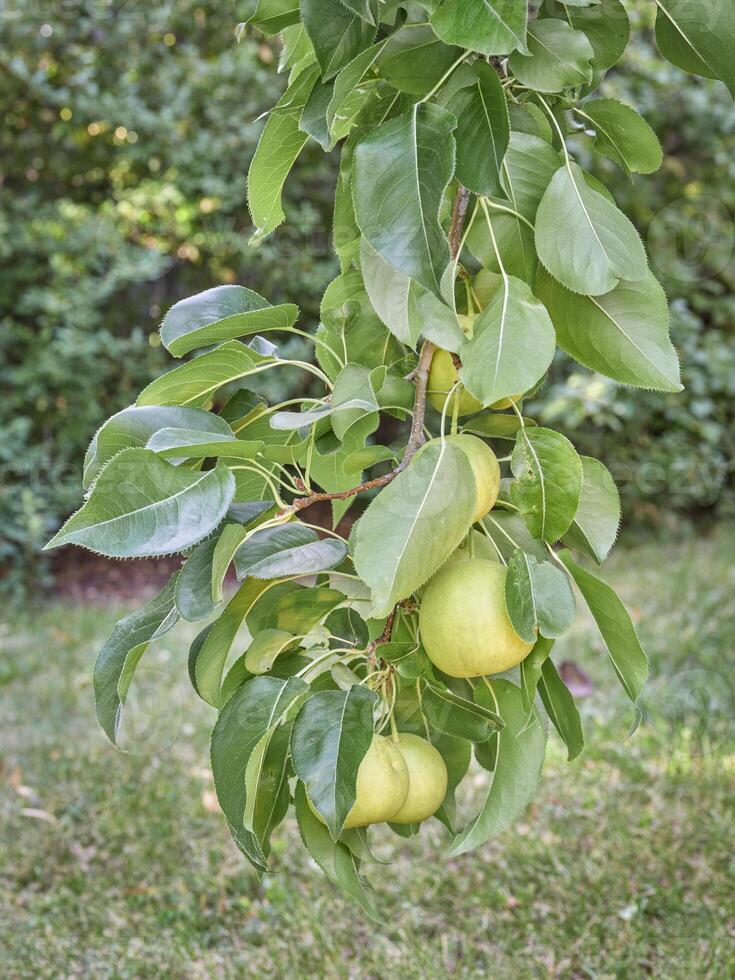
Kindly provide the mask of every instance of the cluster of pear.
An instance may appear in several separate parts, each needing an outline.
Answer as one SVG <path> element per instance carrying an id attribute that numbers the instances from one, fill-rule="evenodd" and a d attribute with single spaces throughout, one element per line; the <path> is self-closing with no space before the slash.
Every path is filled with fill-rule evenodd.
<path id="1" fill-rule="evenodd" d="M 444 673 L 453 677 L 466 678 L 501 672 L 520 664 L 533 646 L 522 639 L 515 630 L 508 615 L 505 599 L 506 570 L 485 537 L 473 531 L 471 547 L 458 550 L 431 581 L 423 593 L 419 615 L 419 629 L 424 648 L 431 661 Z M 469 434 L 446 437 L 466 453 L 476 481 L 477 506 L 473 521 L 478 521 L 488 513 L 497 500 L 500 483 L 500 470 L 496 456 L 482 440 Z M 439 349 L 433 357 L 429 378 L 430 396 L 435 407 L 442 409 L 446 395 L 458 378 L 450 353 Z M 468 392 L 460 391 L 459 415 L 477 411 L 483 407 Z M 512 403 L 509 398 L 506 405 L 498 403 L 491 408 L 503 408 Z"/>
<path id="2" fill-rule="evenodd" d="M 391 738 L 376 734 L 358 769 L 356 784 L 356 798 L 344 824 L 344 829 L 362 827 L 377 823 L 413 824 L 421 822 L 435 813 L 445 798 L 448 782 L 447 768 L 441 755 L 430 742 L 416 735 L 403 732 Z"/>
<path id="3" fill-rule="evenodd" d="M 499 563 L 494 549 L 485 536 L 472 529 L 467 543 L 456 550 L 423 592 L 419 614 L 419 629 L 424 648 L 432 663 L 448 676 L 466 678 L 501 672 L 519 664 L 532 649 L 514 630 L 505 606 L 505 567 Z M 430 742 L 414 734 L 402 732 L 390 738 L 376 734 L 359 767 L 356 782 L 356 800 L 344 823 L 345 830 L 377 823 L 417 824 L 437 812 L 445 797 L 448 783 L 447 769 L 441 754 Z M 471 434 L 446 435 L 445 440 L 465 452 L 475 478 L 477 501 L 473 523 L 481 520 L 492 508 L 498 499 L 501 475 L 497 457 L 486 443 Z M 450 352 L 438 349 L 433 358 L 428 381 L 428 398 L 435 409 L 443 411 L 448 394 L 459 378 Z M 478 413 L 484 406 L 460 386 L 447 407 L 447 414 L 455 411 L 454 399 L 459 399 L 458 415 Z M 489 406 L 494 409 L 508 408 L 520 395 Z M 471 329 L 470 317 L 463 327 Z"/>

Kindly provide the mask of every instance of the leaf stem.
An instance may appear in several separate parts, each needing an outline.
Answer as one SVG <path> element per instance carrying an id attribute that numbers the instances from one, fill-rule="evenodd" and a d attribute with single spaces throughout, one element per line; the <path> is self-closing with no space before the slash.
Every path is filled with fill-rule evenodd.
<path id="1" fill-rule="evenodd" d="M 436 84 L 423 98 L 419 100 L 419 105 L 424 103 L 434 96 L 444 83 L 464 60 L 467 56 L 467 52 L 463 51 L 462 55 L 456 60 L 439 80 Z"/>
<path id="2" fill-rule="evenodd" d="M 537 96 L 541 104 L 549 116 L 556 130 L 559 137 L 561 146 L 564 155 L 566 168 L 570 170 L 571 159 L 567 149 L 564 135 L 554 114 L 542 95 L 536 93 Z"/>
<path id="3" fill-rule="evenodd" d="M 535 231 L 535 225 L 514 209 L 505 206 L 494 202 L 488 198 L 482 198 L 485 205 L 495 210 L 510 214 L 527 225 L 531 231 Z"/>

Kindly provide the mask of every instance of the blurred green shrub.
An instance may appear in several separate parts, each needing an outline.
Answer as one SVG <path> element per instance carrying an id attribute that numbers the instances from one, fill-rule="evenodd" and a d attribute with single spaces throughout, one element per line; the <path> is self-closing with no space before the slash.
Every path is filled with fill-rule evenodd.
<path id="1" fill-rule="evenodd" d="M 7 112 L 0 136 L 0 382 L 4 396 L 0 408 L 0 591 L 17 592 L 44 579 L 37 549 L 79 499 L 81 458 L 94 429 L 167 365 L 157 344 L 156 325 L 171 302 L 220 282 L 241 282 L 276 301 L 297 301 L 306 324 L 317 318 L 319 294 L 332 275 L 329 203 L 334 174 L 321 152 L 305 152 L 286 185 L 288 224 L 255 251 L 246 247 L 251 229 L 244 201 L 244 176 L 261 127 L 252 124 L 285 81 L 274 72 L 272 47 L 252 37 L 234 38 L 235 9 L 214 0 L 124 0 L 116 10 L 106 4 L 47 0 L 4 4 L 0 50 L 0 96 Z M 682 355 L 686 392 L 670 397 L 617 387 L 562 359 L 534 407 L 541 418 L 564 427 L 581 451 L 605 458 L 620 484 L 627 513 L 653 525 L 670 515 L 715 516 L 735 511 L 732 481 L 735 456 L 735 266 L 732 218 L 735 214 L 735 164 L 730 145 L 735 114 L 723 86 L 691 78 L 686 83 L 653 52 L 648 5 L 633 5 L 644 12 L 626 62 L 605 83 L 605 94 L 639 105 L 662 139 L 668 157 L 660 173 L 631 182 L 601 156 L 588 163 L 634 217 L 649 248 L 652 263 L 673 301 L 673 337 Z M 306 354 L 292 341 L 283 349 Z"/>
<path id="2" fill-rule="evenodd" d="M 105 4 L 35 1 L 4 5 L 0 46 L 0 99 L 7 112 L 0 136 L 0 382 L 4 396 L 0 410 L 0 590 L 18 593 L 43 575 L 37 551 L 51 530 L 79 503 L 81 460 L 91 435 L 105 418 L 131 401 L 137 391 L 170 362 L 159 349 L 156 328 L 168 305 L 185 296 L 224 281 L 247 284 L 275 301 L 298 301 L 305 322 L 315 318 L 321 290 L 332 274 L 329 204 L 334 177 L 321 153 L 305 154 L 287 189 L 290 228 L 255 250 L 246 248 L 252 230 L 244 200 L 244 177 L 261 128 L 252 121 L 276 99 L 284 81 L 274 70 L 274 49 L 250 37 L 234 39 L 235 11 L 217 0 L 127 1 L 114 10 Z"/>

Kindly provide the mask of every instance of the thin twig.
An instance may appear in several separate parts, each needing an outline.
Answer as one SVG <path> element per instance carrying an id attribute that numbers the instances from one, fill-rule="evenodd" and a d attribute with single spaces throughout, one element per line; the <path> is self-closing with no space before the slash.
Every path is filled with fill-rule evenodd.
<path id="1" fill-rule="evenodd" d="M 387 618 L 384 628 L 380 636 L 371 642 L 365 650 L 368 656 L 369 666 L 373 666 L 377 663 L 376 650 L 380 646 L 390 642 L 392 638 L 393 627 L 398 606 L 395 606 Z"/>
<path id="2" fill-rule="evenodd" d="M 467 188 L 460 186 L 454 201 L 449 236 L 449 244 L 452 259 L 457 258 L 464 220 L 469 200 L 470 193 Z"/>

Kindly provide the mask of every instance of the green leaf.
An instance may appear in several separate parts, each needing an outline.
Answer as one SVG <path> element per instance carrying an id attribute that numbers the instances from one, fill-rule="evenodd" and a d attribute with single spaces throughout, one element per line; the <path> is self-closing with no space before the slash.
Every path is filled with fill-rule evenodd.
<path id="1" fill-rule="evenodd" d="M 355 13 L 369 24 L 375 25 L 375 17 L 371 5 L 371 0 L 340 0 L 341 3 L 349 10 Z"/>
<path id="2" fill-rule="evenodd" d="M 239 431 L 249 422 L 261 415 L 267 404 L 264 398 L 259 394 L 250 389 L 243 384 L 237 384 L 234 391 L 226 400 L 219 411 L 219 417 L 227 421 L 234 431 Z"/>
<path id="3" fill-rule="evenodd" d="M 341 405 L 336 405 L 332 402 L 304 412 L 276 412 L 270 416 L 272 428 L 280 430 L 295 430 L 299 431 L 333 415 L 343 409 L 359 412 L 363 414 L 377 411 L 377 404 L 366 399 L 356 397 Z"/>
<path id="4" fill-rule="evenodd" d="M 548 551 L 544 543 L 537 538 L 532 536 L 524 520 L 519 514 L 496 507 L 482 521 L 497 549 L 500 553 L 505 563 L 510 561 L 517 548 L 541 561 L 545 560 L 548 556 Z"/>
<path id="5" fill-rule="evenodd" d="M 485 741 L 502 727 L 502 720 L 498 714 L 482 705 L 462 697 L 446 687 L 431 683 L 425 683 L 422 687 L 421 705 L 424 716 L 432 728 L 446 735 L 481 743 Z"/>
<path id="6" fill-rule="evenodd" d="M 96 716 L 101 727 L 111 741 L 116 744 L 124 706 L 131 681 L 136 668 L 149 643 L 168 632 L 180 619 L 173 600 L 178 576 L 176 572 L 161 592 L 145 606 L 120 620 L 115 626 L 111 635 L 100 651 L 95 662 L 93 677 Z"/>
<path id="7" fill-rule="evenodd" d="M 457 352 L 466 339 L 458 323 L 455 312 L 416 281 L 393 267 L 363 238 L 360 244 L 360 263 L 366 291 L 372 306 L 382 321 L 399 341 L 415 349 L 421 334 L 444 349 Z"/>
<path id="8" fill-rule="evenodd" d="M 549 561 L 540 562 L 532 556 L 517 549 L 508 565 L 505 588 L 506 605 L 510 619 L 517 633 L 528 643 L 536 642 L 538 634 L 548 638 L 555 638 L 564 634 L 573 624 L 576 613 L 576 604 L 568 577 L 560 568 Z"/>
<path id="9" fill-rule="evenodd" d="M 464 739 L 451 737 L 432 730 L 429 734 L 429 740 L 440 753 L 446 765 L 448 774 L 448 786 L 444 801 L 434 816 L 444 824 L 452 835 L 455 831 L 456 807 L 455 798 L 455 792 L 468 770 L 472 751 L 471 743 Z M 425 734 L 422 728 L 419 734 Z"/>
<path id="10" fill-rule="evenodd" d="M 473 336 L 460 350 L 462 365 L 459 375 L 467 390 L 486 406 L 510 396 L 515 396 L 528 390 L 543 376 L 551 364 L 556 348 L 556 339 L 552 322 L 544 306 L 535 298 L 528 285 L 519 279 L 507 275 L 497 278 L 497 287 L 490 301 L 474 322 Z"/>
<path id="11" fill-rule="evenodd" d="M 591 6 L 551 3 L 545 3 L 542 12 L 543 16 L 555 16 L 567 20 L 574 29 L 582 32 L 588 37 L 594 52 L 591 65 L 598 71 L 603 71 L 612 67 L 620 60 L 628 44 L 630 33 L 630 25 L 626 11 L 620 0 L 601 0 L 601 2 Z"/>
<path id="12" fill-rule="evenodd" d="M 356 222 L 352 197 L 352 164 L 353 148 L 349 141 L 343 145 L 335 189 L 332 236 L 332 244 L 338 259 L 341 272 L 346 274 L 357 262 L 357 257 L 361 235 Z M 343 113 L 340 112 L 340 127 L 344 121 L 347 126 L 349 121 L 350 109 Z M 339 83 L 339 76 L 335 84 L 335 92 Z M 316 353 L 319 355 L 319 345 Z"/>
<path id="13" fill-rule="evenodd" d="M 220 713 L 212 733 L 211 748 L 211 763 L 217 797 L 224 815 L 235 833 L 239 835 L 243 832 L 247 798 L 246 773 L 251 756 L 265 735 L 273 731 L 289 708 L 308 688 L 304 682 L 296 678 L 259 677 L 248 681 L 232 694 Z"/>
<path id="14" fill-rule="evenodd" d="M 460 3 L 455 0 L 440 0 L 431 14 L 430 21 L 435 33 L 444 41 L 486 55 L 501 55 L 508 54 L 516 49 L 526 50 L 526 31 L 528 12 L 527 3 L 516 0 L 464 0 Z"/>
<path id="15" fill-rule="evenodd" d="M 217 620 L 197 637 L 193 645 L 190 658 L 190 672 L 195 688 L 204 701 L 216 707 L 221 705 L 221 686 L 225 666 L 232 644 L 240 628 L 257 601 L 272 583 L 253 579 L 248 579 L 233 596 Z"/>
<path id="16" fill-rule="evenodd" d="M 488 792 L 481 810 L 462 832 L 453 840 L 450 855 L 455 857 L 481 845 L 513 824 L 520 818 L 537 790 L 544 759 L 546 737 L 538 715 L 533 711 L 533 723 L 527 725 L 527 714 L 524 708 L 520 689 L 506 680 L 497 679 L 492 681 L 492 690 L 505 726 L 498 734 L 497 757 Z M 491 703 L 490 692 L 482 685 L 478 685 L 477 696 Z"/>
<path id="17" fill-rule="evenodd" d="M 616 287 L 620 279 L 638 281 L 646 276 L 648 267 L 645 251 L 637 231 L 626 216 L 600 193 L 592 189 L 585 180 L 583 172 L 576 163 L 571 162 L 557 170 L 537 210 L 535 238 L 537 252 L 543 265 L 556 279 L 573 292 L 595 296 L 607 293 Z"/>
<path id="18" fill-rule="evenodd" d="M 316 354 L 320 364 L 331 379 L 335 379 L 346 363 L 357 363 L 369 368 L 393 364 L 404 355 L 405 349 L 384 327 L 369 301 L 360 272 L 352 271 L 336 278 L 325 291 L 320 308 L 322 324 L 317 332 Z"/>
<path id="19" fill-rule="evenodd" d="M 471 522 L 476 505 L 476 492 L 474 478 L 465 454 L 450 443 L 438 440 L 427 446 L 416 459 L 373 500 L 354 528 L 351 537 L 351 551 L 357 573 L 372 591 L 374 617 L 386 616 L 398 600 L 406 597 L 431 577 L 460 543 Z"/>
<path id="20" fill-rule="evenodd" d="M 182 428 L 207 435 L 231 437 L 233 432 L 227 422 L 215 415 L 197 408 L 183 408 L 171 406 L 162 407 L 155 405 L 140 406 L 134 405 L 124 409 L 107 420 L 93 437 L 85 457 L 83 483 L 85 490 L 89 488 L 105 464 L 125 448 L 144 448 L 152 435 L 164 428 Z"/>
<path id="21" fill-rule="evenodd" d="M 528 29 L 528 53 L 514 52 L 509 59 L 508 66 L 510 70 L 522 84 L 536 91 L 554 93 L 570 87 L 577 87 L 591 81 L 592 75 L 591 61 L 594 56 L 594 51 L 591 43 L 583 32 L 575 30 L 564 21 L 554 19 L 536 20 Z"/>
<path id="22" fill-rule="evenodd" d="M 302 432 L 295 430 L 282 430 L 274 428 L 271 424 L 272 415 L 265 413 L 254 419 L 239 429 L 239 435 L 244 439 L 254 442 L 261 442 L 265 444 L 261 454 L 265 460 L 286 464 L 291 464 L 305 460 L 310 438 L 308 431 Z"/>
<path id="23" fill-rule="evenodd" d="M 225 577 L 236 552 L 241 543 L 248 533 L 245 527 L 237 523 L 225 524 L 218 538 L 213 555 L 210 585 L 210 591 L 216 603 L 223 601 L 223 585 Z"/>
<path id="24" fill-rule="evenodd" d="M 564 543 L 592 557 L 598 564 L 602 563 L 612 549 L 617 536 L 621 515 L 620 497 L 613 478 L 604 464 L 594 458 L 582 456 L 583 478 L 581 495 L 574 521 L 564 536 Z"/>
<path id="25" fill-rule="evenodd" d="M 539 694 L 550 719 L 567 748 L 569 762 L 580 756 L 584 746 L 584 737 L 580 716 L 572 695 L 550 659 L 545 659 L 541 669 L 541 677 L 538 684 Z"/>
<path id="26" fill-rule="evenodd" d="M 264 515 L 265 512 L 270 509 L 270 504 L 266 501 L 256 500 L 233 503 L 228 510 L 227 514 L 227 518 L 232 521 L 245 526 L 252 524 L 258 518 Z"/>
<path id="27" fill-rule="evenodd" d="M 363 365 L 347 363 L 335 379 L 332 395 L 332 403 L 334 411 L 331 417 L 331 424 L 334 433 L 347 449 L 358 449 L 364 446 L 366 438 L 377 429 L 379 422 L 378 405 L 371 381 L 371 371 Z"/>
<path id="28" fill-rule="evenodd" d="M 379 915 L 375 903 L 374 893 L 366 881 L 359 873 L 360 862 L 349 847 L 339 841 L 333 841 L 325 825 L 316 817 L 308 803 L 303 783 L 299 782 L 296 789 L 295 800 L 295 808 L 301 838 L 308 852 L 329 880 L 346 894 L 355 900 L 372 919 L 379 921 Z"/>
<path id="29" fill-rule="evenodd" d="M 663 56 L 678 68 L 690 73 L 721 80 L 726 84 L 731 94 L 735 97 L 735 61 L 732 56 L 735 45 L 735 7 L 727 0 L 657 0 L 656 41 Z"/>
<path id="30" fill-rule="evenodd" d="M 534 703 L 543 665 L 548 658 L 554 645 L 554 641 L 541 636 L 537 640 L 532 650 L 520 664 L 520 677 L 523 709 L 527 714 L 528 721 L 532 720 Z"/>
<path id="31" fill-rule="evenodd" d="M 224 343 L 218 347 L 177 367 L 153 381 L 139 395 L 136 405 L 204 405 L 218 389 L 226 384 L 259 372 L 264 366 L 275 362 L 272 357 L 264 356 L 237 340 Z"/>
<path id="32" fill-rule="evenodd" d="M 546 428 L 539 427 L 519 430 L 510 465 L 515 478 L 511 488 L 511 495 L 532 535 L 551 544 L 562 537 L 574 519 L 580 498 L 582 482 L 582 466 L 580 458 L 570 441 L 562 434 Z"/>
<path id="33" fill-rule="evenodd" d="M 234 285 L 222 285 L 197 294 L 177 303 L 169 309 L 161 325 L 160 333 L 162 343 L 173 356 L 179 357 L 199 347 L 207 346 L 240 337 L 275 330 L 289 329 L 295 322 L 298 314 L 298 308 L 292 304 L 271 305 L 260 295 L 245 287 Z"/>
<path id="34" fill-rule="evenodd" d="M 548 186 L 559 167 L 559 156 L 552 146 L 545 140 L 532 135 L 512 132 L 508 149 L 503 162 L 501 173 L 502 186 L 513 208 L 530 221 L 534 221 L 538 207 Z"/>
<path id="35" fill-rule="evenodd" d="M 526 102 L 523 106 L 511 104 L 509 108 L 509 113 L 512 132 L 531 135 L 549 143 L 553 143 L 554 134 L 547 116 L 541 107 L 533 102 Z"/>
<path id="36" fill-rule="evenodd" d="M 251 241 L 256 242 L 270 234 L 286 217 L 282 209 L 282 192 L 285 181 L 292 167 L 308 138 L 299 128 L 304 107 L 318 76 L 317 66 L 311 66 L 299 74 L 273 109 L 265 125 L 249 168 L 247 183 L 248 205 L 256 230 Z"/>
<path id="37" fill-rule="evenodd" d="M 291 747 L 294 769 L 299 779 L 303 781 L 310 800 L 325 821 L 332 839 L 337 840 L 347 816 L 355 802 L 357 771 L 373 740 L 373 709 L 378 700 L 376 694 L 363 686 L 355 685 L 345 691 L 324 691 L 313 695 L 305 702 L 295 720 L 292 734 Z"/>
<path id="38" fill-rule="evenodd" d="M 294 583 L 283 583 L 284 592 L 279 595 L 277 585 L 273 590 L 274 602 L 272 606 L 262 600 L 249 616 L 248 625 L 254 634 L 268 628 L 283 630 L 300 635 L 306 635 L 345 599 L 344 594 L 332 588 L 305 588 Z"/>
<path id="39" fill-rule="evenodd" d="M 184 619 L 190 622 L 198 622 L 208 618 L 214 611 L 216 604 L 212 592 L 212 569 L 215 550 L 218 542 L 218 537 L 213 535 L 197 545 L 183 564 L 176 584 L 175 597 L 177 610 Z"/>
<path id="40" fill-rule="evenodd" d="M 376 65 L 377 61 L 387 42 L 383 40 L 362 52 L 343 68 L 336 77 L 332 95 L 326 113 L 326 122 L 332 137 L 336 140 L 347 136 L 356 122 L 357 108 L 362 106 L 367 95 L 369 83 L 366 78 Z"/>
<path id="41" fill-rule="evenodd" d="M 394 641 L 393 643 L 381 644 L 380 650 L 381 658 L 394 665 L 399 675 L 407 680 L 415 680 L 423 676 L 431 670 L 431 664 L 422 648 L 414 642 L 408 641 Z"/>
<path id="42" fill-rule="evenodd" d="M 335 145 L 328 126 L 327 111 L 334 92 L 334 80 L 326 82 L 317 81 L 307 100 L 300 120 L 299 129 L 311 136 L 328 153 Z"/>
<path id="43" fill-rule="evenodd" d="M 45 547 L 49 549 L 68 544 L 76 544 L 109 557 L 140 557 L 170 554 L 187 549 L 211 533 L 223 518 L 234 495 L 235 485 L 231 472 L 222 463 L 207 472 L 193 472 L 178 468 L 162 460 L 154 453 L 144 449 L 126 449 L 113 458 L 100 473 L 86 502 L 64 525 Z"/>
<path id="44" fill-rule="evenodd" d="M 299 17 L 299 5 L 298 0 L 257 0 L 254 10 L 247 22 L 250 26 L 256 27 L 266 35 L 273 35 L 292 25 L 298 23 Z"/>
<path id="45" fill-rule="evenodd" d="M 540 201 L 560 163 L 559 156 L 549 143 L 533 135 L 513 132 L 501 168 L 501 185 L 508 200 L 496 199 L 496 203 L 503 207 L 511 207 L 519 216 L 511 215 L 499 210 L 491 210 L 493 230 L 503 265 L 508 274 L 532 283 L 537 264 L 533 224 Z M 500 273 L 496 251 L 486 221 L 475 221 L 470 230 L 467 243 L 470 250 L 490 273 Z"/>
<path id="46" fill-rule="evenodd" d="M 311 474 L 313 482 L 325 492 L 332 493 L 343 491 L 351 488 L 360 482 L 361 472 L 347 471 L 347 461 L 351 456 L 351 452 L 338 444 L 336 448 L 332 447 L 328 452 L 322 453 L 320 448 L 313 453 L 311 464 Z M 355 501 L 355 497 L 350 497 L 345 500 L 332 500 L 332 526 L 336 527 L 349 508 Z"/>
<path id="47" fill-rule="evenodd" d="M 281 44 L 281 49 L 278 62 L 278 72 L 283 73 L 300 63 L 304 65 L 308 63 L 307 59 L 315 59 L 312 46 L 304 27 L 298 18 L 301 10 L 297 9 L 296 14 L 297 20 L 282 29 L 280 36 Z M 290 3 L 294 0 L 276 0 L 277 3 Z"/>
<path id="48" fill-rule="evenodd" d="M 455 136 L 457 149 L 456 166 L 456 175 L 462 184 L 476 193 L 487 196 L 501 193 L 500 174 L 502 162 L 509 142 L 510 126 L 505 94 L 497 72 L 489 65 L 480 61 L 474 65 L 475 83 L 459 90 L 446 107 L 458 118 Z"/>
<path id="49" fill-rule="evenodd" d="M 293 522 L 254 532 L 239 548 L 235 554 L 235 566 L 239 580 L 247 576 L 259 579 L 270 579 L 311 574 L 333 567 L 341 562 L 347 553 L 346 542 L 332 538 L 319 539 L 315 531 L 297 522 Z"/>
<path id="50" fill-rule="evenodd" d="M 289 757 L 291 725 L 287 722 L 264 735 L 250 756 L 246 770 L 246 802 L 243 822 L 247 831 L 254 835 L 265 858 L 270 855 L 270 836 L 273 830 L 285 817 L 291 801 L 289 782 Z"/>
<path id="51" fill-rule="evenodd" d="M 451 68 L 461 54 L 459 49 L 442 43 L 427 23 L 406 23 L 388 37 L 379 61 L 380 76 L 400 91 L 416 96 L 423 96 L 434 88 Z"/>
<path id="52" fill-rule="evenodd" d="M 301 0 L 301 17 L 314 49 L 323 80 L 329 79 L 350 62 L 373 41 L 377 29 L 338 0 Z"/>
<path id="53" fill-rule="evenodd" d="M 487 412 L 474 417 L 462 426 L 462 431 L 488 438 L 503 439 L 514 441 L 522 424 L 517 415 L 513 414 L 496 412 L 492 413 Z M 524 416 L 523 424 L 532 427 L 538 424 L 533 420 Z"/>
<path id="54" fill-rule="evenodd" d="M 467 241 L 468 248 L 479 260 L 490 275 L 500 274 L 500 266 L 496 257 L 499 252 L 506 273 L 525 282 L 533 282 L 538 262 L 534 239 L 534 230 L 516 216 L 492 210 L 492 226 L 497 246 L 497 253 L 485 222 L 475 221 L 470 230 Z M 478 278 L 483 274 L 482 270 L 478 274 Z"/>
<path id="55" fill-rule="evenodd" d="M 244 657 L 239 657 L 232 665 L 228 671 L 223 681 L 221 691 L 221 701 L 222 707 L 227 702 L 234 692 L 246 682 L 252 678 L 250 672 L 245 668 Z"/>
<path id="56" fill-rule="evenodd" d="M 648 272 L 636 282 L 622 281 L 611 291 L 601 296 L 581 296 L 566 289 L 540 269 L 535 285 L 536 291 L 547 307 L 555 327 L 559 346 L 582 365 L 621 383 L 654 390 L 673 392 L 682 391 L 678 358 L 669 336 L 669 310 L 664 292 L 652 273 Z"/>
<path id="57" fill-rule="evenodd" d="M 252 674 L 257 675 L 264 674 L 270 671 L 277 657 L 296 642 L 297 638 L 292 634 L 285 631 L 268 629 L 256 635 L 246 652 L 244 664 L 246 669 Z"/>
<path id="58" fill-rule="evenodd" d="M 149 440 L 145 447 L 176 465 L 188 460 L 223 457 L 233 461 L 254 459 L 263 449 L 265 444 L 261 441 L 248 441 L 240 440 L 235 436 L 216 435 L 204 436 L 196 430 L 165 428 L 157 431 Z"/>
<path id="59" fill-rule="evenodd" d="M 594 125 L 596 133 L 594 144 L 596 149 L 618 163 L 626 173 L 634 172 L 648 174 L 655 172 L 660 168 L 663 158 L 661 146 L 654 131 L 636 110 L 614 99 L 598 99 L 584 103 L 580 114 Z"/>
<path id="60" fill-rule="evenodd" d="M 449 245 L 438 216 L 443 194 L 452 176 L 454 149 L 452 133 L 456 122 L 453 115 L 438 105 L 425 103 L 415 105 L 407 112 L 378 126 L 364 138 L 355 151 L 355 178 L 353 189 L 356 219 L 364 237 L 387 262 L 441 298 L 441 278 L 449 262 Z"/>
<path id="61" fill-rule="evenodd" d="M 622 603 L 611 587 L 573 560 L 569 551 L 564 549 L 559 555 L 575 581 L 597 625 L 621 684 L 631 701 L 636 705 L 648 674 L 648 660 L 641 646 L 630 618 Z"/>

